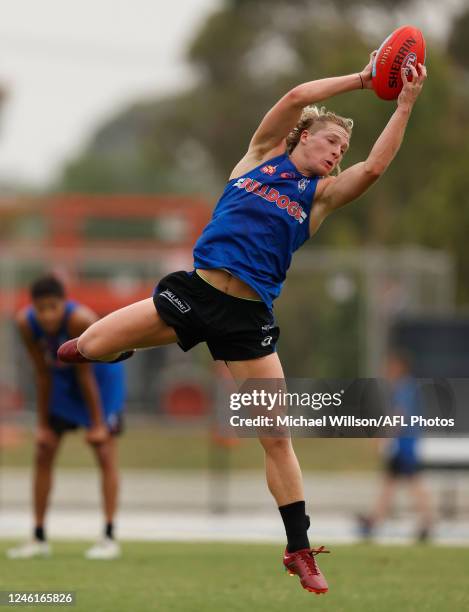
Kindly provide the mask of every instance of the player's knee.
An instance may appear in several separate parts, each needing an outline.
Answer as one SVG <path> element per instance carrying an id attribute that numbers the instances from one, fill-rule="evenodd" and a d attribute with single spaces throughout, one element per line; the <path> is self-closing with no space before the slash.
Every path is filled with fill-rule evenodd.
<path id="1" fill-rule="evenodd" d="M 37 444 L 36 451 L 36 465 L 41 468 L 48 467 L 52 465 L 55 453 L 55 448 L 49 445 L 41 443 L 42 444 Z"/>
<path id="2" fill-rule="evenodd" d="M 267 438 L 260 438 L 260 441 L 266 453 L 272 455 L 285 454 L 291 452 L 292 448 L 290 438 L 286 437 L 271 438 L 265 437 Z"/>

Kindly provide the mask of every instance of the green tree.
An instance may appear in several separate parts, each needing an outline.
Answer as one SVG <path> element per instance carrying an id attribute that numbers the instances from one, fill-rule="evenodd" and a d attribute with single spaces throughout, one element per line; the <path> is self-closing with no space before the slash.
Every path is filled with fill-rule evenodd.
<path id="1" fill-rule="evenodd" d="M 459 66 L 466 70 L 469 70 L 469 9 L 467 9 L 456 17 L 452 25 L 448 41 L 448 50 L 451 56 Z"/>

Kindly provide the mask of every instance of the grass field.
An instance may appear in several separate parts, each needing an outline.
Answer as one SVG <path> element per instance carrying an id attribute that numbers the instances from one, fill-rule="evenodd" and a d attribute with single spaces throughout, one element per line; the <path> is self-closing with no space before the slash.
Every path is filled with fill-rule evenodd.
<path id="1" fill-rule="evenodd" d="M 78 604 L 71 610 L 101 612 L 140 612 L 153 611 L 176 612 L 219 612 L 244 611 L 265 612 L 308 610 L 391 612 L 469 611 L 468 549 L 425 546 L 401 547 L 386 547 L 369 545 L 334 546 L 331 555 L 321 555 L 320 564 L 329 581 L 331 591 L 326 595 L 312 595 L 301 588 L 296 577 L 290 577 L 281 570 L 281 550 L 280 546 L 245 544 L 216 544 L 124 543 L 124 558 L 108 562 L 86 561 L 81 555 L 87 543 L 54 543 L 54 556 L 49 559 L 7 561 L 3 555 L 8 543 L 0 542 L 0 589 L 49 590 L 75 590 Z M 59 609 L 41 605 L 40 610 Z"/>
<path id="2" fill-rule="evenodd" d="M 199 427 L 187 428 L 159 426 L 149 423 L 146 427 L 130 425 L 120 439 L 120 464 L 122 468 L 199 469 L 206 468 L 210 462 L 210 454 L 213 449 L 210 445 L 211 439 L 207 431 Z M 378 467 L 379 461 L 373 439 L 353 439 L 299 438 L 294 441 L 296 451 L 304 470 L 337 471 L 373 470 Z M 241 439 L 231 448 L 224 450 L 217 446 L 217 452 L 226 452 L 230 455 L 226 458 L 234 469 L 263 469 L 263 455 L 257 439 Z M 83 432 L 74 432 L 66 435 L 58 460 L 58 467 L 94 467 L 94 461 L 89 449 L 83 440 Z M 20 437 L 19 443 L 1 449 L 1 463 L 3 467 L 29 467 L 32 461 L 33 451 L 33 438 L 31 430 L 25 430 Z"/>

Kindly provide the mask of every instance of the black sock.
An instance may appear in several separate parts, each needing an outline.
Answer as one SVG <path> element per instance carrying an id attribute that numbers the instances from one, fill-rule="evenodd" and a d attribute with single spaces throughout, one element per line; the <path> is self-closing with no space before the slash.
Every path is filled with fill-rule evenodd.
<path id="1" fill-rule="evenodd" d="M 112 522 L 107 522 L 105 528 L 105 536 L 111 539 L 113 539 L 114 535 L 114 526 Z"/>
<path id="2" fill-rule="evenodd" d="M 36 526 L 34 530 L 34 539 L 38 540 L 39 541 L 45 541 L 46 539 L 45 532 L 43 526 Z"/>
<path id="3" fill-rule="evenodd" d="M 287 538 L 287 552 L 294 552 L 301 549 L 310 548 L 307 531 L 310 525 L 309 517 L 305 512 L 305 501 L 299 501 L 278 507 L 285 527 Z"/>

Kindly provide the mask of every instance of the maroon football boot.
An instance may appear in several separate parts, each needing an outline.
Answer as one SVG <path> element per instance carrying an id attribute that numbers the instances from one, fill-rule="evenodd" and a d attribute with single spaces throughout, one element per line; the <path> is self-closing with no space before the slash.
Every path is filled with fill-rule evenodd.
<path id="1" fill-rule="evenodd" d="M 78 351 L 77 345 L 78 337 L 73 339 L 69 340 L 60 346 L 57 352 L 57 356 L 59 360 L 65 363 L 115 363 L 126 360 L 133 356 L 136 351 L 132 350 L 122 352 L 117 358 L 112 361 L 103 362 L 103 361 L 89 359 L 84 356 Z"/>
<path id="2" fill-rule="evenodd" d="M 283 559 L 283 563 L 287 572 L 291 575 L 298 575 L 302 586 L 309 591 L 317 594 L 326 593 L 328 589 L 327 581 L 321 572 L 315 558 L 319 553 L 327 553 L 331 552 L 322 546 L 317 549 L 302 549 L 291 553 L 286 550 Z"/>

